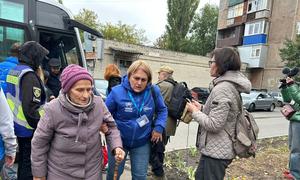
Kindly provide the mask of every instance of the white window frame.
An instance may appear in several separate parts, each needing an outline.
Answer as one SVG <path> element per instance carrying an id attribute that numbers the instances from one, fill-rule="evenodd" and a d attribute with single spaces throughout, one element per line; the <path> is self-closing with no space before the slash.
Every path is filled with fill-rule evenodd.
<path id="1" fill-rule="evenodd" d="M 266 28 L 264 27 L 268 24 L 264 21 L 266 20 L 260 20 L 262 21 L 257 21 L 250 23 L 246 24 L 244 35 L 245 36 L 249 36 L 259 34 L 265 34 L 266 32 Z"/>
<path id="2" fill-rule="evenodd" d="M 253 58 L 259 58 L 261 54 L 261 47 L 259 46 L 252 46 L 250 57 Z"/>
<path id="3" fill-rule="evenodd" d="M 266 9 L 268 9 L 268 1 L 270 0 L 249 0 L 248 2 L 247 13 L 250 13 Z M 249 10 L 249 7 L 251 3 L 251 10 Z"/>
<path id="4" fill-rule="evenodd" d="M 244 3 L 239 3 L 241 4 L 238 4 L 234 6 L 228 8 L 228 10 L 227 19 L 231 19 L 239 16 L 242 16 L 243 14 Z"/>

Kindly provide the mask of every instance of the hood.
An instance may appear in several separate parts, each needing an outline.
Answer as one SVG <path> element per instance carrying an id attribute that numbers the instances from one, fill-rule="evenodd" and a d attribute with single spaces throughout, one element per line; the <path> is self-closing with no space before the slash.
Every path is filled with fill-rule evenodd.
<path id="1" fill-rule="evenodd" d="M 225 74 L 213 80 L 213 84 L 215 85 L 221 82 L 225 81 L 233 83 L 237 89 L 240 93 L 245 93 L 249 94 L 251 90 L 252 86 L 250 81 L 248 79 L 242 72 L 238 71 L 227 71 Z"/>
<path id="2" fill-rule="evenodd" d="M 6 62 L 10 62 L 16 64 L 20 63 L 19 62 L 17 57 L 9 56 L 11 57 L 7 57 L 5 60 Z"/>
<path id="3" fill-rule="evenodd" d="M 122 83 L 121 84 L 125 89 L 130 91 L 131 92 L 135 93 L 131 87 L 129 81 L 128 76 L 126 75 L 124 75 L 122 79 Z M 145 90 L 142 91 L 141 93 L 142 93 L 146 90 L 150 89 L 152 85 L 152 83 L 148 83 L 145 89 Z"/>

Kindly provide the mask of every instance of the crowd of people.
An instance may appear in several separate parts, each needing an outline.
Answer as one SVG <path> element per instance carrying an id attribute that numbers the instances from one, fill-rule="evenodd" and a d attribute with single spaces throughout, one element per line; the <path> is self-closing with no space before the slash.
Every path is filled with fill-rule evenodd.
<path id="1" fill-rule="evenodd" d="M 158 81 L 153 83 L 154 79 L 151 67 L 143 60 L 134 60 L 123 77 L 116 64 L 110 64 L 105 68 L 104 77 L 108 82 L 107 95 L 105 103 L 101 97 L 94 94 L 94 81 L 92 76 L 85 68 L 72 64 L 62 68 L 59 58 L 47 58 L 48 50 L 36 42 L 30 41 L 23 44 L 13 44 L 10 55 L 5 61 L 0 63 L 0 135 L 0 168 L 6 179 L 33 180 L 63 180 L 86 179 L 94 180 L 102 179 L 103 161 L 108 154 L 107 180 L 121 179 L 126 161 L 130 155 L 130 159 L 132 180 L 146 180 L 149 164 L 155 177 L 165 179 L 164 165 L 164 157 L 165 147 L 170 141 L 170 137 L 175 135 L 179 120 L 171 117 L 168 111 L 173 94 L 174 84 L 178 83 L 173 77 L 174 69 L 165 65 L 161 66 L 158 71 Z M 226 169 L 236 156 L 233 146 L 233 141 L 227 133 L 234 133 L 240 112 L 239 105 L 242 101 L 235 93 L 249 93 L 251 89 L 251 83 L 241 72 L 241 61 L 238 52 L 232 48 L 217 48 L 211 54 L 211 58 L 209 62 L 210 74 L 213 79 L 209 87 L 210 93 L 207 99 L 203 99 L 202 91 L 197 88 L 192 89 L 192 100 L 187 100 L 185 109 L 199 125 L 196 143 L 202 154 L 195 175 L 196 180 L 219 180 L 224 179 Z M 291 152 L 289 173 L 292 179 L 300 179 L 300 166 L 299 121 L 290 121 L 290 148 Z M 294 101 L 299 104 L 299 86 L 289 77 L 285 86 L 282 90 L 286 102 Z M 18 168 L 17 173 L 12 167 L 16 157 L 17 143 L 19 147 Z"/>

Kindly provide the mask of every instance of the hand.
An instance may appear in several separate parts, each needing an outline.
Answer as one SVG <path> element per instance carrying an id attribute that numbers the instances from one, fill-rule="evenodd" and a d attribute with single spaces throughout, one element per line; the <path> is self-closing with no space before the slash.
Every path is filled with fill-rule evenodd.
<path id="1" fill-rule="evenodd" d="M 15 157 L 14 156 L 10 156 L 6 155 L 5 158 L 5 164 L 8 168 L 9 167 L 13 166 L 15 159 Z"/>
<path id="2" fill-rule="evenodd" d="M 286 83 L 289 84 L 295 81 L 291 78 L 289 77 L 286 78 Z"/>
<path id="3" fill-rule="evenodd" d="M 162 141 L 162 134 L 158 132 L 157 133 L 154 129 L 152 132 L 152 134 L 151 141 L 157 143 L 157 142 Z"/>
<path id="4" fill-rule="evenodd" d="M 203 105 L 198 102 L 199 101 L 193 100 L 192 99 L 192 104 L 193 104 L 199 109 L 197 110 L 201 110 Z"/>
<path id="5" fill-rule="evenodd" d="M 46 177 L 33 177 L 33 180 L 46 180 Z"/>
<path id="6" fill-rule="evenodd" d="M 118 147 L 116 148 L 115 148 L 114 152 L 115 150 L 115 160 L 119 163 L 124 159 L 125 155 L 125 153 L 123 149 Z"/>
<path id="7" fill-rule="evenodd" d="M 108 128 L 107 123 L 102 123 L 102 125 L 101 125 L 99 130 L 105 134 L 108 132 Z"/>
<path id="8" fill-rule="evenodd" d="M 201 111 L 199 110 L 203 107 L 202 106 L 200 103 L 192 101 L 194 102 L 190 103 L 187 103 L 187 110 L 192 113 L 197 111 Z"/>
<path id="9" fill-rule="evenodd" d="M 53 100 L 54 98 L 55 100 L 55 96 L 53 95 L 52 95 L 49 97 L 49 101 Z"/>

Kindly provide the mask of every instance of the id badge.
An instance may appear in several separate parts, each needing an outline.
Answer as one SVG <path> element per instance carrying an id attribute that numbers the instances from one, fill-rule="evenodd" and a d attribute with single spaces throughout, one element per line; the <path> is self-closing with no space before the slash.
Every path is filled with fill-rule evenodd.
<path id="1" fill-rule="evenodd" d="M 149 120 L 146 115 L 144 115 L 140 117 L 135 121 L 138 123 L 139 127 L 143 127 L 144 126 L 148 123 L 149 123 Z"/>

